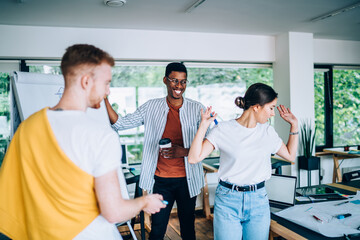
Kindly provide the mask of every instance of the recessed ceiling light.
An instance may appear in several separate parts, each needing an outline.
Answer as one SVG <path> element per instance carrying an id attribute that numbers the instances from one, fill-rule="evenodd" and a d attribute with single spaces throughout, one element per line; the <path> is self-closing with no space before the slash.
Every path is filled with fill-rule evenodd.
<path id="1" fill-rule="evenodd" d="M 126 2 L 126 0 L 104 0 L 104 4 L 110 7 L 119 7 L 123 6 Z"/>

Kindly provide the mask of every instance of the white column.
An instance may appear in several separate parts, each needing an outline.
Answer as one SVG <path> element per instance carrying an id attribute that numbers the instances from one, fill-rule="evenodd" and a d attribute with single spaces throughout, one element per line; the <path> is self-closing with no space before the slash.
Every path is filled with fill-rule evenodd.
<path id="1" fill-rule="evenodd" d="M 276 60 L 273 67 L 274 73 L 274 87 L 279 95 L 278 104 L 282 104 L 290 108 L 299 120 L 307 118 L 314 119 L 314 68 L 313 33 L 306 33 L 290 32 L 276 37 L 276 51 L 275 49 Z M 277 114 L 275 118 L 275 127 L 280 136 L 286 144 L 288 139 L 290 126 Z M 297 175 L 297 158 L 296 160 L 296 164 L 291 166 L 291 168 L 285 169 L 284 174 Z M 306 181 L 307 178 L 304 172 L 301 176 L 301 182 Z"/>

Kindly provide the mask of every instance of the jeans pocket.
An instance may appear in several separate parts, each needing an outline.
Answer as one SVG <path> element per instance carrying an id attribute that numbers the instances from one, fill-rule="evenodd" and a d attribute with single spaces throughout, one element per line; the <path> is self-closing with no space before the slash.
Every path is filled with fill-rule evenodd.
<path id="1" fill-rule="evenodd" d="M 267 192 L 266 191 L 262 191 L 260 192 L 259 193 L 259 197 L 262 198 L 267 198 Z"/>
<path id="2" fill-rule="evenodd" d="M 263 188 L 257 191 L 257 193 L 259 198 L 262 199 L 267 199 L 268 197 L 268 196 L 267 192 L 265 188 Z"/>
<path id="3" fill-rule="evenodd" d="M 219 195 L 228 195 L 230 193 L 231 189 L 225 187 L 219 184 L 216 189 L 216 194 Z"/>

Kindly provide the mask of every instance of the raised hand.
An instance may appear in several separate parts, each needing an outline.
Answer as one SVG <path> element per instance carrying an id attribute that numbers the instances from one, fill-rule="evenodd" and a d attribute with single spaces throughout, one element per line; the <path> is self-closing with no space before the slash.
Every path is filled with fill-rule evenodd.
<path id="1" fill-rule="evenodd" d="M 210 106 L 209 108 L 208 106 L 204 113 L 203 109 L 201 109 L 201 124 L 205 124 L 207 128 L 213 121 L 214 121 L 217 116 L 217 113 L 213 112 L 212 111 L 212 107 Z"/>
<path id="2" fill-rule="evenodd" d="M 289 108 L 287 108 L 283 105 L 279 105 L 278 107 L 277 105 L 277 108 L 281 117 L 287 122 L 291 124 L 292 125 L 296 124 L 297 126 L 298 121 L 294 114 L 291 112 Z"/>

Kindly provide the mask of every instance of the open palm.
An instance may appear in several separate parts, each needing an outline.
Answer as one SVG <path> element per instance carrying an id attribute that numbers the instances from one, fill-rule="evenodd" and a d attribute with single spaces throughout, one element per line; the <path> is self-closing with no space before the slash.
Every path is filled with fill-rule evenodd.
<path id="1" fill-rule="evenodd" d="M 277 107 L 278 110 L 281 117 L 287 122 L 291 124 L 297 123 L 298 120 L 297 119 L 294 114 L 290 111 L 290 109 L 285 107 L 284 105 L 281 105 Z"/>

